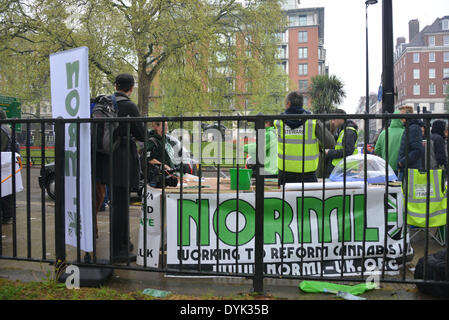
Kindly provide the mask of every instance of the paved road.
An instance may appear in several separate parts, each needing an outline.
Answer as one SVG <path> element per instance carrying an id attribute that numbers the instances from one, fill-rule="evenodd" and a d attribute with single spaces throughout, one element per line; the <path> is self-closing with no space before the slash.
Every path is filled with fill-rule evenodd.
<path id="1" fill-rule="evenodd" d="M 45 195 L 45 214 L 42 213 L 41 191 L 38 185 L 39 168 L 31 168 L 29 202 L 30 210 L 30 238 L 28 238 L 27 215 L 27 171 L 22 172 L 25 190 L 17 195 L 17 256 L 24 257 L 30 256 L 37 259 L 54 259 L 54 202 Z M 142 290 L 146 288 L 152 288 L 171 291 L 180 294 L 188 294 L 202 297 L 213 296 L 226 296 L 251 292 L 252 284 L 251 279 L 229 278 L 170 278 L 161 273 L 116 270 L 107 285 L 113 288 L 125 291 Z M 0 260 L 0 277 L 28 281 L 42 281 L 48 279 L 54 269 L 47 263 L 42 263 L 7 260 Z M 290 299 L 334 299 L 333 295 L 323 294 L 303 294 L 298 288 L 299 280 L 264 279 L 266 292 L 276 297 Z M 366 293 L 364 297 L 371 299 L 403 300 L 432 299 L 419 293 L 414 285 L 390 284 L 383 284 L 382 289 Z M 109 242 L 109 212 L 101 212 L 98 217 L 99 235 L 97 242 L 98 259 L 108 258 Z M 2 248 L 4 256 L 12 256 L 12 225 L 2 225 Z M 131 233 L 132 242 L 137 246 L 140 206 L 132 205 L 130 209 Z M 413 263 L 422 255 L 424 239 L 422 234 L 414 239 L 415 256 Z M 76 250 L 67 245 L 67 261 L 72 261 L 76 259 Z M 429 253 L 441 249 L 434 241 L 429 241 Z M 43 252 L 42 229 L 44 222 L 46 230 L 45 252 Z M 27 249 L 28 240 L 31 244 L 31 253 Z M 407 277 L 412 277 L 412 273 L 408 271 Z"/>

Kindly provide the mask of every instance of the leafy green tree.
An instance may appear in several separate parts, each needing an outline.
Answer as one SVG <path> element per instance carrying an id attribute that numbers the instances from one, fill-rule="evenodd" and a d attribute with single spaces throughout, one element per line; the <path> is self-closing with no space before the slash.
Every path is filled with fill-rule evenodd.
<path id="1" fill-rule="evenodd" d="M 241 32 L 246 35 L 269 35 L 281 30 L 284 19 L 280 6 L 280 0 L 264 1 L 246 1 L 244 6 L 236 0 L 111 0 L 85 0 L 81 1 L 69 0 L 40 0 L 20 1 L 8 0 L 6 4 L 0 7 L 1 30 L 0 35 L 2 42 L 20 37 L 31 44 L 41 44 L 43 48 L 42 54 L 60 51 L 82 46 L 89 47 L 89 61 L 91 66 L 101 72 L 93 72 L 95 77 L 91 87 L 95 91 L 110 88 L 116 74 L 120 72 L 128 72 L 137 75 L 137 88 L 138 104 L 143 115 L 147 115 L 151 86 L 163 67 L 173 57 L 186 57 L 189 48 L 213 47 L 221 36 Z M 266 41 L 251 44 L 263 48 Z"/>
<path id="2" fill-rule="evenodd" d="M 318 75 L 312 78 L 309 88 L 309 92 L 312 100 L 312 111 L 317 114 L 321 114 L 330 113 L 335 110 L 337 105 L 341 104 L 346 95 L 343 82 L 335 75 Z"/>

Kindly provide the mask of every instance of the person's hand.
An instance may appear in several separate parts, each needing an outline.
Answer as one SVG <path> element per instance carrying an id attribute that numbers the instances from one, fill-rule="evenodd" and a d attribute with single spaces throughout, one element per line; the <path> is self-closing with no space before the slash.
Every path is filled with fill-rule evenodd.
<path id="1" fill-rule="evenodd" d="M 169 171 L 173 169 L 171 168 L 167 165 L 165 165 L 165 169 Z"/>

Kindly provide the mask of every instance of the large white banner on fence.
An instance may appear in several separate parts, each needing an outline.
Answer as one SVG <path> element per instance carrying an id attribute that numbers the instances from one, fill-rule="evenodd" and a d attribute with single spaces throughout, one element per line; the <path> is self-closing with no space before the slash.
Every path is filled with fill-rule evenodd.
<path id="1" fill-rule="evenodd" d="M 399 270 L 398 265 L 403 254 L 403 233 L 402 195 L 399 188 L 390 188 L 387 200 L 387 215 L 384 214 L 384 202 L 385 188 L 369 188 L 367 199 L 366 230 L 364 212 L 365 196 L 362 190 L 348 190 L 343 201 L 343 190 L 327 190 L 323 201 L 322 191 L 306 191 L 303 198 L 301 192 L 287 192 L 283 201 L 281 193 L 265 193 L 264 206 L 264 269 L 266 274 L 273 274 L 319 276 L 322 270 L 324 276 L 340 276 L 342 269 L 344 275 L 359 275 L 362 270 L 362 256 L 365 249 L 364 272 L 382 271 L 383 255 L 386 250 L 385 268 L 386 274 L 397 274 Z M 167 256 L 168 267 L 176 268 L 182 260 L 183 268 L 198 269 L 199 262 L 203 271 L 254 273 L 255 211 L 255 194 L 249 193 L 239 195 L 238 208 L 236 194 L 219 194 L 219 211 L 217 211 L 217 194 L 203 194 L 200 202 L 196 195 L 184 194 L 182 204 L 179 195 L 173 194 L 167 195 Z M 386 247 L 384 242 L 384 234 L 387 233 Z M 364 249 L 363 242 L 364 236 L 366 240 Z M 342 263 L 343 252 L 345 257 Z"/>
<path id="2" fill-rule="evenodd" d="M 91 175 L 91 161 L 90 124 L 80 124 L 80 151 L 76 148 L 77 134 L 77 128 L 76 123 L 66 124 L 65 133 L 65 209 L 66 215 L 65 224 L 66 244 L 77 247 L 77 200 L 79 196 L 80 210 L 80 249 L 89 252 L 93 250 L 92 224 Z M 88 47 L 78 48 L 50 55 L 51 94 L 53 118 L 90 118 L 90 105 L 88 59 Z M 80 194 L 77 195 L 76 184 L 77 170 L 80 170 Z M 77 160 L 78 152 L 80 157 L 80 168 L 77 168 Z"/>

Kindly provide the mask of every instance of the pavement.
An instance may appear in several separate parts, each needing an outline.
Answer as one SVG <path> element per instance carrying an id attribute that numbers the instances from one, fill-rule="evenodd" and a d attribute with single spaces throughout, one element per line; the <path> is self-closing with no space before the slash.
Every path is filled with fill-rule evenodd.
<path id="1" fill-rule="evenodd" d="M 223 278 L 213 277 L 193 278 L 171 277 L 159 272 L 150 272 L 123 270 L 115 269 L 111 278 L 106 282 L 105 286 L 124 292 L 139 291 L 148 288 L 170 291 L 176 294 L 188 295 L 206 299 L 212 297 L 229 297 L 252 292 L 252 279 L 244 278 Z M 30 198 L 31 220 L 31 238 L 27 239 L 27 197 L 26 189 L 17 195 L 17 257 L 26 257 L 30 253 L 32 258 L 39 259 L 45 257 L 51 260 L 54 256 L 54 202 L 46 196 L 45 215 L 42 214 L 41 192 L 38 183 L 39 168 L 32 168 L 30 178 L 31 187 Z M 31 281 L 45 281 L 52 278 L 54 268 L 47 263 L 10 260 L 0 259 L 0 278 L 4 278 L 26 282 Z M 334 300 L 335 296 L 331 294 L 305 294 L 298 287 L 300 280 L 282 279 L 264 279 L 265 294 L 281 299 L 298 300 Z M 361 296 L 369 300 L 434 300 L 434 298 L 423 294 L 418 291 L 414 284 L 382 283 L 378 289 L 367 292 Z M 108 235 L 109 225 L 109 211 L 99 213 L 98 217 L 99 235 L 97 242 L 97 259 L 107 258 L 109 247 Z M 130 209 L 131 235 L 131 240 L 136 245 L 138 241 L 138 232 L 140 212 L 140 206 L 132 205 Z M 12 256 L 12 225 L 2 225 L 2 248 L 4 256 Z M 412 245 L 415 251 L 414 259 L 408 267 L 412 268 L 423 254 L 424 232 L 413 239 Z M 45 217 L 46 231 L 46 251 L 44 255 L 42 248 L 42 223 Z M 76 261 L 76 250 L 67 245 L 67 261 Z M 431 239 L 429 245 L 429 253 L 441 250 L 441 246 Z M 413 269 L 407 271 L 406 279 L 413 279 Z M 27 251 L 27 240 L 31 242 L 31 252 Z M 23 171 L 23 179 L 25 188 L 26 180 L 26 171 Z"/>

